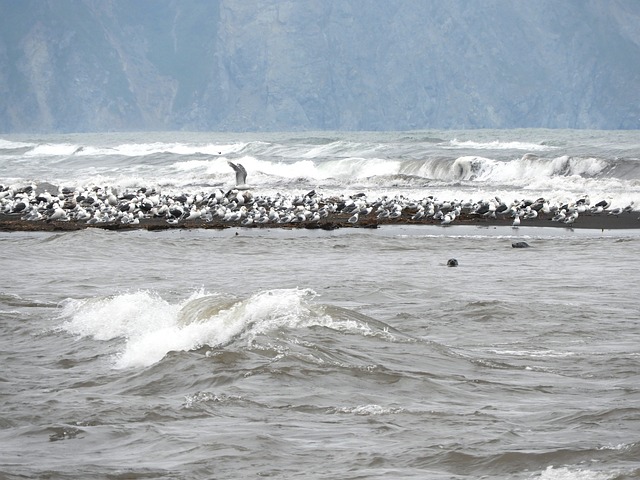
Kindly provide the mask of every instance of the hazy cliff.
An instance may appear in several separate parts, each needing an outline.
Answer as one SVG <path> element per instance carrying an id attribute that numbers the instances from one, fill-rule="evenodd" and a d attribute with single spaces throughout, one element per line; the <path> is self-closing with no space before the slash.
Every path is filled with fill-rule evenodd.
<path id="1" fill-rule="evenodd" d="M 383 130 L 496 127 L 640 128 L 640 2 L 629 0 L 539 0 L 516 2 L 508 0 L 465 1 L 391 0 L 0 0 L 0 132 L 42 131 L 163 130 L 293 130 L 350 129 Z"/>

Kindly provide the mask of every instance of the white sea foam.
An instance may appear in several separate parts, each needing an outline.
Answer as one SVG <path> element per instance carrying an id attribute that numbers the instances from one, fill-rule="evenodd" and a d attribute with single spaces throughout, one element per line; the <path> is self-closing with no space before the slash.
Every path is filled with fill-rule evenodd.
<path id="1" fill-rule="evenodd" d="M 363 416 L 377 415 L 394 414 L 402 412 L 404 410 L 401 408 L 385 407 L 375 404 L 369 404 L 365 405 L 360 405 L 352 407 L 344 407 L 336 408 L 332 410 L 335 413 L 351 414 Z"/>
<path id="2" fill-rule="evenodd" d="M 577 355 L 575 352 L 567 351 L 559 351 L 543 349 L 541 350 L 516 350 L 492 349 L 487 352 L 498 355 L 502 355 L 519 357 L 542 358 L 548 357 L 550 358 L 565 357 L 569 357 Z"/>
<path id="3" fill-rule="evenodd" d="M 531 477 L 534 478 L 538 478 L 542 480 L 609 480 L 617 477 L 618 473 L 610 473 L 594 471 L 586 469 L 559 467 L 549 466 L 541 474 Z"/>
<path id="4" fill-rule="evenodd" d="M 71 155 L 79 149 L 81 145 L 66 143 L 54 143 L 52 144 L 40 144 L 23 154 L 28 157 L 51 156 L 66 156 Z"/>
<path id="5" fill-rule="evenodd" d="M 464 156 L 456 159 L 449 170 L 437 178 L 444 180 L 467 180 L 492 184 L 502 184 L 525 185 L 530 182 L 542 179 L 562 178 L 561 182 L 567 182 L 566 177 L 589 178 L 599 174 L 608 166 L 605 161 L 593 158 L 573 158 L 566 156 L 550 159 L 542 159 L 525 155 L 519 159 L 508 161 L 500 161 L 489 158 L 477 156 Z"/>
<path id="6" fill-rule="evenodd" d="M 148 291 L 121 294 L 108 297 L 101 297 L 82 300 L 69 299 L 64 303 L 61 317 L 69 319 L 62 324 L 63 329 L 70 333 L 84 337 L 89 337 L 99 340 L 110 340 L 116 338 L 131 338 L 159 328 L 170 326 L 176 315 L 179 305 L 171 305 L 162 299 L 158 295 Z"/>
<path id="7" fill-rule="evenodd" d="M 250 172 L 249 182 L 252 182 L 252 178 L 256 175 L 263 174 L 273 178 L 288 179 L 311 178 L 313 179 L 324 178 L 324 174 L 315 163 L 309 160 L 300 160 L 293 162 L 286 162 L 263 160 L 258 159 L 252 156 L 245 156 L 236 160 L 240 163 Z"/>
<path id="8" fill-rule="evenodd" d="M 265 290 L 243 300 L 197 292 L 185 300 L 172 304 L 163 299 L 155 292 L 141 291 L 85 300 L 66 300 L 60 317 L 66 320 L 61 325 L 62 330 L 75 335 L 106 341 L 121 338 L 123 342 L 123 348 L 117 355 L 116 368 L 148 366 L 159 361 L 170 351 L 190 351 L 205 345 L 219 347 L 236 340 L 252 344 L 257 337 L 282 328 L 292 329 L 314 326 L 321 326 L 344 332 L 375 337 L 379 332 L 364 322 L 348 318 L 331 318 L 311 300 L 317 295 L 309 289 Z"/>
<path id="9" fill-rule="evenodd" d="M 230 168 L 224 159 L 215 158 L 217 159 L 205 160 L 185 160 L 174 163 L 173 168 L 179 172 L 193 172 L 200 173 L 204 172 L 208 174 L 230 173 Z"/>
<path id="10" fill-rule="evenodd" d="M 5 150 L 10 150 L 22 148 L 27 148 L 35 146 L 35 144 L 31 143 L 22 142 L 6 140 L 4 139 L 0 139 L 0 150 L 7 149 Z"/>
<path id="11" fill-rule="evenodd" d="M 458 149 L 468 149 L 466 148 L 481 150 L 507 150 L 512 149 L 530 151 L 546 151 L 555 148 L 550 146 L 528 142 L 508 141 L 502 141 L 496 140 L 487 142 L 467 141 L 461 141 L 457 139 L 453 139 L 443 146 L 443 148 Z"/>
<path id="12" fill-rule="evenodd" d="M 212 310 L 213 316 L 204 318 L 187 318 L 179 313 L 184 308 L 189 308 L 189 304 L 206 296 L 201 291 L 181 302 L 172 305 L 151 291 L 140 291 L 116 295 L 112 297 L 67 302 L 63 316 L 71 318 L 63 324 L 62 328 L 70 333 L 102 340 L 121 338 L 125 340 L 124 350 L 120 354 L 115 366 L 120 368 L 150 365 L 159 361 L 170 351 L 186 351 L 198 348 L 203 345 L 217 346 L 225 344 L 251 324 L 259 323 L 254 332 L 268 329 L 275 320 L 291 319 L 291 315 L 295 315 L 290 303 L 299 304 L 292 297 L 300 298 L 295 290 L 288 294 L 275 294 L 259 296 L 247 302 L 235 304 L 225 310 Z M 213 305 L 220 299 L 210 296 Z"/>
<path id="13" fill-rule="evenodd" d="M 271 195 L 282 192 L 297 194 L 314 189 L 324 196 L 363 193 L 372 198 L 401 196 L 419 199 L 431 194 L 443 200 L 461 199 L 475 201 L 498 196 L 507 202 L 526 197 L 543 197 L 555 203 L 572 202 L 588 193 L 593 202 L 609 200 L 612 207 L 625 207 L 633 202 L 640 208 L 640 162 L 635 162 L 637 142 L 631 141 L 629 158 L 618 159 L 601 140 L 585 148 L 583 143 L 567 146 L 574 136 L 561 137 L 562 148 L 547 145 L 547 132 L 537 141 L 527 132 L 511 135 L 505 140 L 487 139 L 486 132 L 471 140 L 454 140 L 437 143 L 405 142 L 391 134 L 343 135 L 319 144 L 277 135 L 265 135 L 263 140 L 240 141 L 232 136 L 211 142 L 200 136 L 194 136 L 192 141 L 154 141 L 158 136 L 140 134 L 140 141 L 119 142 L 109 136 L 78 138 L 71 142 L 60 136 L 60 143 L 15 142 L 3 139 L 0 147 L 32 146 L 28 153 L 6 155 L 2 183 L 16 184 L 42 181 L 67 186 L 111 186 L 119 191 L 141 187 L 156 188 L 167 194 L 187 193 L 197 188 L 231 188 L 235 183 L 235 176 L 226 160 L 242 163 L 248 171 L 248 182 L 257 194 Z M 507 133 L 501 132 L 495 135 L 501 138 Z M 24 180 L 14 176 L 19 171 Z"/>

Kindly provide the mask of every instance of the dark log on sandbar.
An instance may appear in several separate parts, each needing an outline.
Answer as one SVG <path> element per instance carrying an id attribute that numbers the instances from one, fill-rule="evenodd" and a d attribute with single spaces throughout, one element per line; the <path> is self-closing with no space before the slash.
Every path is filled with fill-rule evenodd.
<path id="1" fill-rule="evenodd" d="M 315 221 L 300 221 L 284 223 L 272 222 L 244 224 L 240 221 L 227 221 L 220 219 L 206 220 L 202 219 L 177 221 L 169 223 L 163 218 L 143 218 L 135 223 L 122 223 L 118 221 L 91 224 L 76 220 L 25 220 L 15 214 L 0 214 L 0 231 L 10 232 L 15 231 L 73 231 L 88 228 L 97 228 L 115 231 L 126 231 L 144 229 L 151 231 L 175 229 L 200 229 L 257 228 L 315 229 L 332 230 L 339 228 L 377 228 L 384 225 L 441 225 L 442 221 L 430 217 L 412 221 L 410 212 L 404 212 L 397 218 L 377 218 L 374 213 L 360 216 L 357 222 L 349 223 L 350 214 L 334 213 Z M 605 230 L 620 229 L 640 229 L 640 212 L 624 212 L 617 215 L 610 215 L 606 211 L 598 214 L 583 213 L 571 224 L 555 221 L 549 216 L 540 215 L 534 219 L 523 220 L 517 228 L 524 229 L 531 227 L 544 227 Z M 495 226 L 512 226 L 513 219 L 508 217 L 489 218 L 477 215 L 463 213 L 458 216 L 452 225 L 473 225 L 486 227 Z"/>

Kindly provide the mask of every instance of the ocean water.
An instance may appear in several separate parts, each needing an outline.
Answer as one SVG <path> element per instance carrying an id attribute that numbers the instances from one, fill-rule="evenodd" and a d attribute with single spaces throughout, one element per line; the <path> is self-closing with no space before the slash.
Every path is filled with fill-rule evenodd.
<path id="1" fill-rule="evenodd" d="M 428 194 L 446 200 L 490 199 L 497 195 L 503 200 L 544 197 L 551 201 L 572 202 L 589 195 L 593 203 L 606 199 L 613 208 L 634 205 L 640 209 L 640 133 L 636 131 L 514 130 L 400 132 L 227 134 L 217 133 L 140 133 L 0 136 L 0 185 L 22 186 L 43 181 L 66 187 L 112 187 L 121 192 L 152 187 L 167 195 L 232 188 L 235 178 L 227 160 L 243 164 L 249 173 L 247 181 L 261 194 L 305 192 L 313 189 L 325 195 L 365 193 L 370 197 L 402 195 L 419 199 Z"/>
<path id="2" fill-rule="evenodd" d="M 463 226 L 389 226 L 377 229 L 306 230 L 233 228 L 222 230 L 27 232 L 0 233 L 0 363 L 0 478 L 271 478 L 587 479 L 631 479 L 640 477 L 640 235 L 638 230 L 593 231 L 558 228 L 482 228 Z M 487 196 L 609 199 L 615 207 L 639 202 L 640 142 L 637 132 L 522 131 L 319 134 L 210 135 L 179 133 L 0 137 L 0 183 L 6 186 L 45 182 L 63 186 L 110 185 L 122 191 L 147 186 L 171 192 L 200 191 L 231 185 L 233 179 L 226 159 L 245 164 L 256 190 L 300 193 L 312 188 L 324 193 L 475 198 Z M 512 241 L 527 241 L 532 248 L 513 249 Z M 449 257 L 459 260 L 456 268 L 446 267 Z"/>

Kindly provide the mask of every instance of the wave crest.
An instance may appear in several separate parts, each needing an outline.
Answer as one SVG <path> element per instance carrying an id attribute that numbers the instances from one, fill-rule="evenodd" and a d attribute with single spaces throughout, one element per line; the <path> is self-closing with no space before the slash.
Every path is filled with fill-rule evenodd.
<path id="1" fill-rule="evenodd" d="M 251 347 L 258 337 L 278 331 L 318 326 L 328 328 L 338 332 L 393 340 L 402 336 L 383 323 L 347 309 L 319 304 L 314 301 L 316 293 L 309 289 L 264 290 L 244 299 L 229 295 L 207 293 L 198 291 L 182 302 L 170 303 L 151 290 L 81 300 L 69 299 L 63 304 L 60 316 L 63 322 L 59 328 L 68 333 L 100 341 L 123 340 L 120 351 L 116 356 L 115 368 L 144 367 L 159 362 L 171 351 L 190 351 L 206 346 L 220 348 L 235 342 Z"/>

